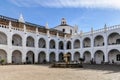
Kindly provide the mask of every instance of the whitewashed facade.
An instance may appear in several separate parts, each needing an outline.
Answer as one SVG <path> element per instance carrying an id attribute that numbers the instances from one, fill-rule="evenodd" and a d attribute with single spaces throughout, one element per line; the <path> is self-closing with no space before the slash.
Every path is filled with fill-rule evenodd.
<path id="1" fill-rule="evenodd" d="M 90 63 L 90 60 L 93 59 L 97 64 L 101 64 L 101 62 L 109 62 L 110 64 L 113 62 L 117 64 L 119 64 L 120 62 L 120 25 L 116 25 L 114 26 L 108 27 L 105 25 L 103 29 L 95 30 L 91 29 L 91 31 L 87 33 L 83 33 L 83 32 L 78 33 L 78 27 L 76 26 L 69 26 L 64 18 L 63 17 L 60 25 L 55 27 L 55 28 L 50 29 L 49 30 L 48 25 L 44 26 L 42 26 L 26 22 L 24 20 L 22 16 L 22 14 L 19 19 L 19 20 L 3 16 L 0 16 L 0 60 L 4 59 L 6 63 L 13 63 L 15 64 L 28 62 L 31 63 L 41 63 L 45 60 L 48 62 L 59 61 L 63 61 L 63 56 L 66 52 L 67 53 L 71 55 L 69 59 L 72 61 L 75 61 L 79 59 L 80 57 L 85 59 L 84 63 Z"/>

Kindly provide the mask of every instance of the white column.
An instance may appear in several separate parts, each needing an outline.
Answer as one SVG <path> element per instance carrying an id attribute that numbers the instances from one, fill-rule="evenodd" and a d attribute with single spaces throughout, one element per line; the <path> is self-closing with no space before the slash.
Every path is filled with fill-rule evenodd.
<path id="1" fill-rule="evenodd" d="M 23 49 L 22 58 L 22 62 L 26 62 L 26 58 L 27 50 L 26 51 L 27 47 L 26 49 L 26 43 L 27 39 L 26 41 L 27 37 L 27 33 L 26 32 L 25 33 L 26 29 L 23 34 L 24 34 L 22 37 L 22 45 Z"/>
<path id="2" fill-rule="evenodd" d="M 94 44 L 93 33 L 93 31 L 94 33 L 93 28 L 91 28 L 91 50 L 92 48 L 91 53 L 91 60 L 93 58 L 94 60 L 94 52 L 93 54 L 94 48 Z"/>
<path id="3" fill-rule="evenodd" d="M 71 52 L 71 60 L 74 61 L 74 54 L 75 53 Z"/>
<path id="4" fill-rule="evenodd" d="M 49 52 L 47 50 L 46 57 L 46 61 L 49 62 Z"/>
<path id="5" fill-rule="evenodd" d="M 49 51 L 50 53 L 49 48 L 49 39 L 50 41 L 49 37 L 50 38 L 49 34 L 49 30 L 47 30 L 47 34 L 46 43 L 46 50 L 47 48 L 46 55 L 46 59 L 49 63 Z"/>
<path id="6" fill-rule="evenodd" d="M 107 50 L 108 46 L 107 39 L 107 32 L 105 31 L 104 39 L 104 43 L 105 49 L 104 47 L 105 51 L 104 55 L 105 53 L 105 62 L 108 62 L 108 54 Z"/>
<path id="7" fill-rule="evenodd" d="M 9 34 L 7 34 L 7 41 L 8 41 L 8 52 L 7 52 L 7 60 L 9 60 L 7 61 L 8 63 L 12 63 L 12 31 L 11 31 L 11 28 L 10 28 L 10 32 L 8 32 Z M 10 26 L 9 26 L 10 27 Z"/>
<path id="8" fill-rule="evenodd" d="M 12 63 L 12 50 L 9 49 L 9 52 L 7 52 L 7 61 L 8 65 L 10 63 Z"/>
<path id="9" fill-rule="evenodd" d="M 38 45 L 39 37 L 38 39 L 39 33 L 38 32 L 38 28 L 36 26 L 36 31 L 35 40 L 34 44 L 35 42 L 35 54 L 34 52 L 35 56 L 34 57 L 35 63 L 38 63 Z"/>
<path id="10" fill-rule="evenodd" d="M 37 63 L 38 63 L 38 52 L 39 51 L 35 50 L 34 57 L 34 62 Z"/>
<path id="11" fill-rule="evenodd" d="M 26 53 L 25 48 L 22 53 L 22 63 L 25 63 L 26 61 L 26 55 L 27 51 Z"/>
<path id="12" fill-rule="evenodd" d="M 56 61 L 59 61 L 59 53 L 56 53 L 56 59 L 55 57 Z"/>

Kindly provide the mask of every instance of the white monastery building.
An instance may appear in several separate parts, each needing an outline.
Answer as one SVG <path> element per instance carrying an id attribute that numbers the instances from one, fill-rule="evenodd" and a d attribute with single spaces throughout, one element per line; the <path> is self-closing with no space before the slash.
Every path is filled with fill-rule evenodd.
<path id="1" fill-rule="evenodd" d="M 63 56 L 64 54 L 68 54 L 70 55 L 69 58 L 70 61 L 76 61 L 80 58 L 84 58 L 85 59 L 84 63 L 91 63 L 89 62 L 93 59 L 96 63 L 97 64 L 101 64 L 101 62 L 105 62 L 110 64 L 113 62 L 117 64 L 120 64 L 120 25 L 116 25 L 114 26 L 108 27 L 105 25 L 103 29 L 95 30 L 91 29 L 91 31 L 86 33 L 81 32 L 83 31 L 78 32 L 78 26 L 72 26 L 68 25 L 64 17 L 63 19 L 62 17 L 61 24 L 53 28 L 49 28 L 47 23 L 46 26 L 43 26 L 27 22 L 25 22 L 23 17 L 21 14 L 19 19 L 15 19 L 0 15 L 0 60 L 5 60 L 5 63 L 11 64 L 11 63 L 15 64 L 19 64 L 28 62 L 31 63 L 42 63 L 46 60 L 47 62 L 60 61 L 60 62 L 63 61 Z"/>

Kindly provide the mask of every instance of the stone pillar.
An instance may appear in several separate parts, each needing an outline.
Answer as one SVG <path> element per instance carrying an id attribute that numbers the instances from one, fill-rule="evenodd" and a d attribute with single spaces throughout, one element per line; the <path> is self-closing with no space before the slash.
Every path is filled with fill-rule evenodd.
<path id="1" fill-rule="evenodd" d="M 65 33 L 64 40 L 65 40 L 64 43 L 64 50 L 66 50 L 66 35 Z"/>
<path id="2" fill-rule="evenodd" d="M 91 28 L 91 39 L 90 37 L 91 41 L 91 50 L 92 48 L 91 53 L 91 58 L 95 59 L 94 58 L 94 52 L 93 54 L 94 48 L 94 44 L 93 33 L 93 31 L 94 33 L 93 28 Z"/>
<path id="3" fill-rule="evenodd" d="M 55 59 L 57 60 L 55 61 L 59 61 L 59 53 L 54 54 L 56 55 Z"/>
<path id="4" fill-rule="evenodd" d="M 7 39 L 8 45 L 7 43 L 8 47 L 7 58 L 7 62 L 10 63 L 12 63 L 12 34 L 11 25 L 9 25 L 10 32 L 7 32 L 10 34 L 7 34 Z M 11 23 L 10 22 L 10 24 L 11 24 Z"/>
<path id="5" fill-rule="evenodd" d="M 105 25 L 105 30 L 104 34 L 103 38 L 104 36 L 104 41 L 105 53 L 104 52 L 105 56 L 105 62 L 108 62 L 108 54 L 107 50 L 108 46 L 108 40 L 107 42 L 108 36 L 107 38 L 107 34 L 106 30 L 107 32 L 107 27 Z"/>
<path id="6" fill-rule="evenodd" d="M 22 52 L 23 56 L 22 62 L 26 62 L 26 56 L 27 52 L 26 48 L 27 50 L 26 46 L 27 40 L 25 39 L 27 39 L 26 26 L 24 24 L 24 34 L 23 32 L 24 35 L 22 37 L 22 41 L 23 53 Z"/>
<path id="7" fill-rule="evenodd" d="M 55 40 L 56 46 L 56 54 L 55 52 L 56 56 L 56 61 L 58 61 L 58 57 L 59 51 L 58 52 L 59 48 L 59 39 L 58 41 L 59 37 L 59 33 L 57 31 L 57 39 Z"/>
<path id="8" fill-rule="evenodd" d="M 24 23 L 24 32 L 26 32 L 26 25 Z"/>
<path id="9" fill-rule="evenodd" d="M 46 52 L 46 61 L 49 62 L 49 53 L 50 55 L 49 51 L 47 54 Z"/>
<path id="10" fill-rule="evenodd" d="M 27 52 L 24 50 L 23 49 L 22 56 L 22 63 L 25 63 L 26 61 L 26 56 Z"/>
<path id="11" fill-rule="evenodd" d="M 8 65 L 10 63 L 12 63 L 12 50 L 9 49 L 9 52 L 7 54 L 7 61 Z"/>
<path id="12" fill-rule="evenodd" d="M 49 51 L 50 53 L 49 48 L 49 41 L 50 39 L 49 30 L 47 30 L 47 34 L 46 43 L 46 50 L 47 48 L 46 53 L 46 59 L 48 63 L 49 61 Z"/>
<path id="13" fill-rule="evenodd" d="M 39 51 L 35 50 L 34 58 L 34 62 L 37 63 L 38 63 L 38 52 Z"/>
<path id="14" fill-rule="evenodd" d="M 71 56 L 71 61 L 74 61 L 74 53 L 72 51 Z"/>

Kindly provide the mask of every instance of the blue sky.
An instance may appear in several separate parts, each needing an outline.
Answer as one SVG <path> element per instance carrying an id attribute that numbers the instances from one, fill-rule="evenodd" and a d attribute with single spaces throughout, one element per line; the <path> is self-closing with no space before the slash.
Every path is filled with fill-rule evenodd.
<path id="1" fill-rule="evenodd" d="M 107 24 L 107 26 L 111 26 L 120 24 L 120 1 L 118 0 L 0 0 L 0 15 L 8 16 L 14 18 L 18 19 L 21 12 L 23 14 L 25 21 L 26 21 L 37 24 L 42 25 L 46 25 L 44 24 L 48 23 L 50 28 L 52 28 L 60 24 L 61 18 L 66 18 L 68 24 L 74 26 L 74 25 L 78 25 L 79 26 L 79 30 L 83 30 L 85 32 L 91 31 L 90 30 L 92 26 L 94 30 L 99 29 L 104 27 L 104 24 Z"/>

